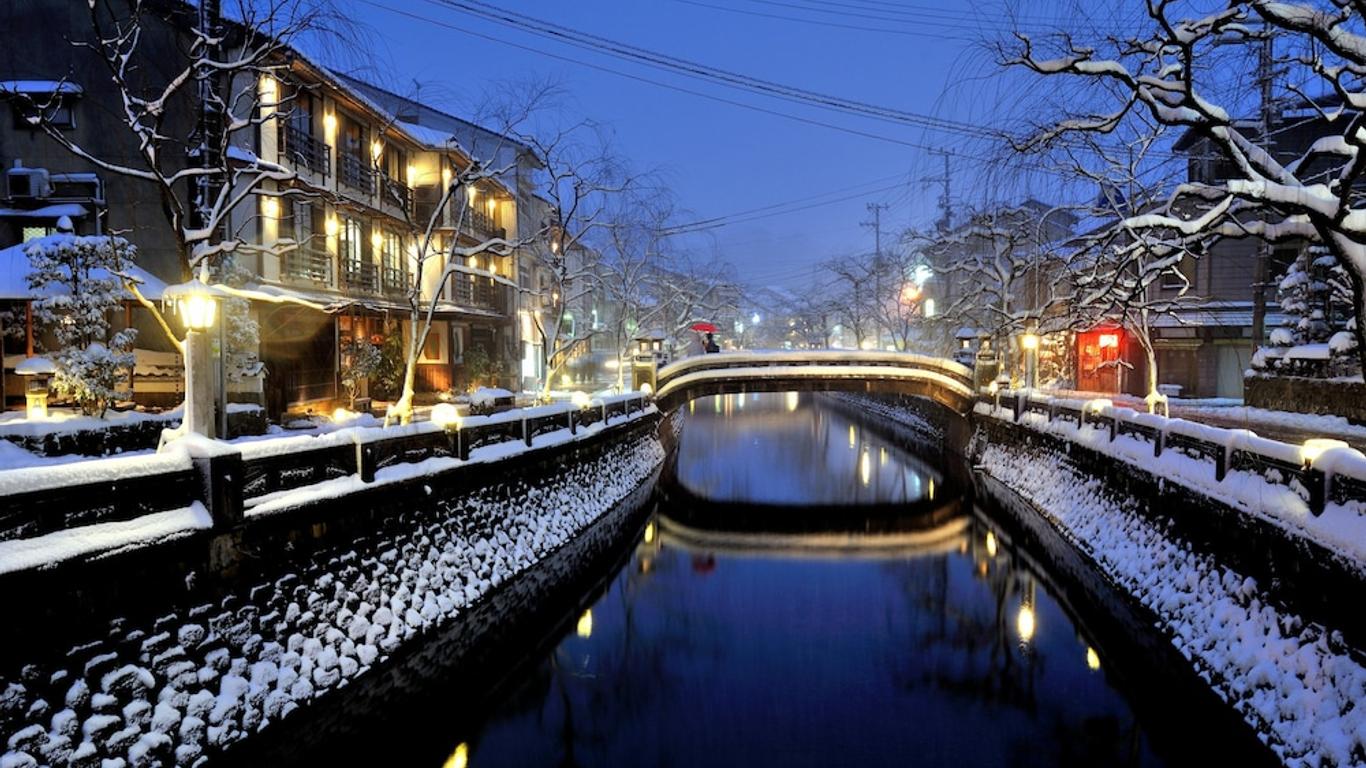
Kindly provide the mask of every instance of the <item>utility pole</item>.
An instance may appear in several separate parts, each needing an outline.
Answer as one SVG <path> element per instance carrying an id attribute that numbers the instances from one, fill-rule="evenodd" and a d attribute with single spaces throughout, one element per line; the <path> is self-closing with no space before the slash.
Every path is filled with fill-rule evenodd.
<path id="1" fill-rule="evenodd" d="M 1260 131 L 1259 144 L 1264 151 L 1271 153 L 1273 146 L 1271 131 L 1275 120 L 1273 98 L 1273 32 L 1267 24 L 1263 29 L 1258 55 L 1258 76 L 1260 88 Z M 1259 248 L 1254 270 L 1252 332 L 1254 348 L 1260 347 L 1265 343 L 1266 291 L 1268 286 L 1272 244 L 1264 239 Z"/>
<path id="2" fill-rule="evenodd" d="M 951 177 L 950 158 L 952 152 L 945 150 L 929 150 L 929 154 L 942 156 L 943 162 L 943 171 L 942 176 L 925 178 L 924 181 L 935 181 L 942 182 L 943 190 L 939 203 L 941 215 L 936 224 L 938 231 L 942 233 L 947 232 L 951 227 Z"/>
<path id="3" fill-rule="evenodd" d="M 875 235 L 875 259 L 880 260 L 882 252 L 881 249 L 881 236 L 880 215 L 882 211 L 891 207 L 887 204 L 869 203 L 865 206 L 873 217 L 872 221 L 866 222 L 861 222 L 862 226 L 873 227 Z"/>

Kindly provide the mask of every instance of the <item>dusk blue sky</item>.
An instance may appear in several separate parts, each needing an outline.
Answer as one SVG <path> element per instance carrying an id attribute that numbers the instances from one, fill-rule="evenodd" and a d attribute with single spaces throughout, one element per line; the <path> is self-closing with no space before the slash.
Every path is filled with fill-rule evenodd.
<path id="1" fill-rule="evenodd" d="M 488 82 L 554 76 L 571 94 L 567 109 L 611 126 L 619 149 L 637 168 L 660 168 L 691 218 L 705 219 L 801 199 L 801 209 L 712 230 L 712 237 L 691 236 L 686 243 L 702 252 L 718 249 L 748 283 L 811 286 L 813 265 L 824 259 L 871 252 L 874 243 L 867 203 L 888 204 L 881 218 L 888 237 L 910 226 L 930 227 L 937 216 L 943 160 L 919 148 L 805 123 L 674 90 L 537 53 L 542 52 L 770 110 L 927 147 L 947 147 L 978 156 L 993 149 L 960 136 L 797 105 L 663 72 L 545 39 L 463 13 L 433 0 L 352 0 L 359 21 L 378 37 L 372 61 L 355 73 L 410 95 L 418 81 L 423 99 L 457 112 L 475 109 Z M 682 0 L 541 2 L 505 0 L 500 7 L 636 46 L 779 83 L 897 109 L 967 121 L 992 117 L 1008 91 L 981 39 L 1004 32 L 1009 24 L 987 4 L 953 0 Z M 988 182 L 977 160 L 958 156 L 951 161 L 955 208 L 1050 191 Z M 1022 18 L 1025 25 L 1045 26 L 1061 12 L 1043 7 Z"/>

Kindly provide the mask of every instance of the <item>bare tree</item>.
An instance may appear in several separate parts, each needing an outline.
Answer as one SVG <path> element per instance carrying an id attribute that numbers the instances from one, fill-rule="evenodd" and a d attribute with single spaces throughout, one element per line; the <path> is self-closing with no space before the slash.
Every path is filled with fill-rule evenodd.
<path id="1" fill-rule="evenodd" d="M 330 29 L 345 33 L 346 25 L 325 0 L 239 0 L 232 20 L 202 16 L 195 20 L 188 8 L 172 8 L 139 0 L 121 3 L 93 0 L 88 5 L 90 36 L 72 43 L 96 57 L 107 73 L 119 106 L 118 121 L 126 132 L 135 157 L 125 163 L 92 150 L 52 121 L 54 103 L 27 104 L 36 124 L 57 144 L 103 171 L 153 185 L 174 238 L 182 280 L 200 273 L 247 244 L 227 227 L 233 212 L 244 203 L 253 204 L 258 194 L 283 198 L 310 193 L 290 184 L 296 174 L 250 153 L 251 137 L 262 123 L 288 116 L 294 95 L 281 93 L 276 77 L 287 65 L 292 42 L 303 35 Z M 155 24 L 167 25 L 190 40 L 179 58 L 153 62 L 149 40 L 156 38 Z M 124 287 L 151 313 L 170 342 L 179 350 L 184 346 L 157 306 L 142 295 L 135 280 L 128 279 Z M 189 134 L 178 134 L 177 116 L 198 113 Z"/>
<path id="2" fill-rule="evenodd" d="M 1323 6 L 1277 0 L 1234 0 L 1203 17 L 1183 17 L 1189 6 L 1162 0 L 1147 3 L 1148 26 L 1135 34 L 1080 43 L 1065 34 L 1038 36 L 1016 33 L 1017 45 L 1002 49 L 1004 63 L 1050 77 L 1071 77 L 1089 92 L 1069 103 L 1076 105 L 1018 145 L 1024 151 L 1061 147 L 1079 135 L 1108 135 L 1144 115 L 1155 124 L 1189 131 L 1204 140 L 1227 166 L 1227 178 L 1177 184 L 1157 210 L 1132 213 L 1125 222 L 1129 230 L 1155 229 L 1191 235 L 1254 236 L 1270 241 L 1322 242 L 1345 267 L 1351 281 L 1357 320 L 1355 331 L 1358 355 L 1366 356 L 1366 217 L 1358 186 L 1366 169 L 1366 79 L 1366 36 L 1363 32 L 1363 3 L 1344 1 Z M 1318 118 L 1312 122 L 1323 135 L 1288 159 L 1268 150 L 1274 109 L 1269 79 L 1272 66 L 1264 68 L 1263 120 L 1239 120 L 1233 100 L 1219 98 L 1209 77 L 1226 77 L 1226 69 L 1208 66 L 1217 45 L 1232 40 L 1256 41 L 1264 45 L 1263 61 L 1283 72 L 1284 88 Z"/>
<path id="3" fill-rule="evenodd" d="M 597 274 L 598 252 L 592 247 L 595 239 L 610 223 L 609 206 L 613 197 L 633 188 L 638 180 L 620 162 L 602 130 L 590 121 L 580 121 L 517 137 L 540 159 L 543 194 L 549 202 L 549 220 L 542 225 L 550 247 L 544 256 L 551 281 L 548 322 L 537 315 L 535 321 L 542 338 L 546 363 L 544 393 L 547 397 L 556 374 L 563 369 L 580 346 L 590 342 L 597 331 L 591 330 L 586 334 L 565 334 L 566 319 L 574 307 L 593 294 Z"/>

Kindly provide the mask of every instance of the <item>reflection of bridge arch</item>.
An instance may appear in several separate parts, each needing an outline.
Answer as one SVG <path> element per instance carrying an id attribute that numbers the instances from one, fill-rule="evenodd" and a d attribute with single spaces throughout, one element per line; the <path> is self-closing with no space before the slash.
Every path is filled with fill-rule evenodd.
<path id="1" fill-rule="evenodd" d="M 854 557 L 885 558 L 892 554 L 905 557 L 934 555 L 959 550 L 971 523 L 969 516 L 961 512 L 957 503 L 950 505 L 952 512 L 932 526 L 908 530 L 873 533 L 837 532 L 774 533 L 770 532 L 720 531 L 689 526 L 662 513 L 659 517 L 661 538 L 668 545 L 684 550 L 737 555 L 821 558 L 836 557 L 843 559 Z"/>
<path id="2" fill-rule="evenodd" d="M 659 369 L 656 378 L 655 399 L 661 411 L 670 411 L 695 398 L 708 395 L 754 392 L 811 391 L 850 391 L 913 395 L 929 398 L 959 413 L 964 413 L 971 407 L 973 395 L 971 371 L 960 364 L 945 359 L 902 353 L 843 350 L 812 350 L 793 352 L 723 353 L 686 358 Z"/>

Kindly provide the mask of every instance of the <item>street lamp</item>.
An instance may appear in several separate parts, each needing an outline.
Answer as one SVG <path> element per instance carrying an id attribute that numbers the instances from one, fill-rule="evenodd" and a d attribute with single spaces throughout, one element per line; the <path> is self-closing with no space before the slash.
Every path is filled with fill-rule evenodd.
<path id="1" fill-rule="evenodd" d="M 1040 339 L 1036 333 L 1028 332 L 1020 336 L 1020 343 L 1026 354 L 1026 389 L 1032 392 L 1036 384 L 1037 355 Z"/>
<path id="2" fill-rule="evenodd" d="M 188 431 L 214 438 L 213 404 L 214 400 L 213 381 L 210 371 L 212 361 L 208 331 L 213 327 L 217 313 L 217 298 L 221 293 L 198 279 L 193 279 L 187 282 L 166 287 L 162 298 L 172 304 L 184 323 L 187 332 L 183 345 L 185 365 L 185 388 L 186 392 L 183 423 Z"/>

